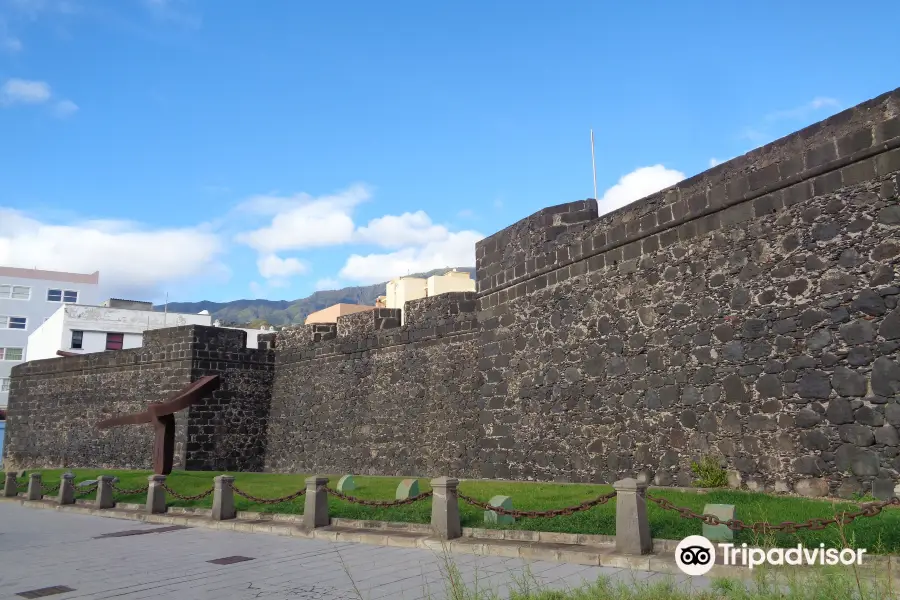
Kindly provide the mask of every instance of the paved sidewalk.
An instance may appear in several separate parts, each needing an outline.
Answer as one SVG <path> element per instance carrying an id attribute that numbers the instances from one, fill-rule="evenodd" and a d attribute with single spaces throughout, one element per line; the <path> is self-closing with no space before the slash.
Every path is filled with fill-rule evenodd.
<path id="1" fill-rule="evenodd" d="M 76 598 L 170 598 L 175 600 L 216 599 L 277 599 L 357 600 L 447 598 L 443 574 L 444 556 L 427 550 L 340 543 L 205 529 L 175 528 L 100 517 L 35 510 L 12 504 L 0 503 L 0 599 L 20 599 L 19 593 L 55 586 L 66 586 L 74 591 L 46 597 L 61 600 Z M 487 556 L 452 554 L 448 558 L 457 566 L 467 584 L 496 590 L 504 596 L 528 570 L 541 585 L 557 589 L 573 587 L 605 575 L 619 581 L 663 581 L 667 576 L 647 572 Z M 705 588 L 710 584 L 706 578 L 669 577 L 684 586 Z M 206 562 L 236 555 L 254 559 L 223 565 Z M 115 537 L 108 534 L 138 531 L 159 532 Z"/>

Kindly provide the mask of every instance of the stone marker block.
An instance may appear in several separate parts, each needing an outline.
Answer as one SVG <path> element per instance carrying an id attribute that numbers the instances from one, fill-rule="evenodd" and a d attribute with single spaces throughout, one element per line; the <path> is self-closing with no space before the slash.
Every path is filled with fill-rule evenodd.
<path id="1" fill-rule="evenodd" d="M 166 475 L 159 475 L 155 474 L 148 477 L 148 491 L 146 505 L 146 512 L 152 514 L 162 514 L 166 512 L 166 492 L 164 487 L 166 479 Z"/>
<path id="2" fill-rule="evenodd" d="M 233 519 L 237 517 L 237 513 L 234 498 L 233 486 L 234 480 L 233 476 L 220 475 L 214 478 L 213 506 L 212 507 L 212 519 L 217 521 Z"/>
<path id="3" fill-rule="evenodd" d="M 42 485 L 42 478 L 41 473 L 30 473 L 26 499 L 30 501 L 34 501 L 41 500 L 43 496 Z"/>
<path id="4" fill-rule="evenodd" d="M 503 525 L 514 523 L 515 519 L 512 516 L 500 514 L 494 511 L 485 510 L 484 513 L 484 522 L 487 523 Z M 491 506 L 497 507 L 509 510 L 513 509 L 511 498 L 499 495 L 491 498 L 489 502 Z"/>
<path id="5" fill-rule="evenodd" d="M 18 490 L 15 472 L 6 472 L 5 476 L 4 489 L 3 497 L 16 497 L 18 493 Z"/>
<path id="6" fill-rule="evenodd" d="M 355 490 L 355 481 L 353 476 L 348 474 L 341 477 L 338 482 L 337 487 L 337 491 L 344 493 Z"/>
<path id="7" fill-rule="evenodd" d="M 404 479 L 397 487 L 395 499 L 397 500 L 401 500 L 416 496 L 420 494 L 418 480 L 414 479 Z"/>
<path id="8" fill-rule="evenodd" d="M 115 504 L 112 487 L 116 478 L 111 476 L 101 475 L 98 479 L 98 485 L 96 493 L 95 508 L 102 509 L 114 508 Z"/>
<path id="9" fill-rule="evenodd" d="M 330 519 L 327 492 L 327 486 L 329 479 L 325 477 L 315 476 L 306 479 L 306 488 L 305 503 L 303 519 L 304 529 L 311 530 L 320 527 L 327 527 L 330 523 Z"/>
<path id="10" fill-rule="evenodd" d="M 617 553 L 629 555 L 643 555 L 650 554 L 653 548 L 646 508 L 646 494 L 647 484 L 632 478 L 627 478 L 616 482 L 612 485 L 616 491 L 616 535 L 615 548 Z"/>
<path id="11" fill-rule="evenodd" d="M 734 540 L 734 531 L 723 525 L 713 525 L 703 524 L 702 529 L 702 535 L 711 541 L 725 541 L 729 542 Z M 702 513 L 713 515 L 723 521 L 735 519 L 735 506 L 722 504 L 706 504 Z"/>
<path id="12" fill-rule="evenodd" d="M 69 505 L 75 503 L 75 488 L 74 483 L 75 475 L 70 472 L 62 475 L 58 495 L 58 505 Z"/>
<path id="13" fill-rule="evenodd" d="M 432 532 L 439 540 L 451 540 L 461 537 L 462 532 L 457 491 L 459 482 L 456 478 L 441 477 L 431 480 L 433 492 L 431 522 Z"/>

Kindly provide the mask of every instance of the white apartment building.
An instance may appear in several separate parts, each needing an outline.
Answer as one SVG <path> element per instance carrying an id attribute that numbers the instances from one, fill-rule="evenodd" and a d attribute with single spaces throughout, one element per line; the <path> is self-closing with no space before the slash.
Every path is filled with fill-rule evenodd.
<path id="1" fill-rule="evenodd" d="M 38 360 L 57 357 L 60 350 L 68 353 L 83 354 L 141 347 L 144 330 L 189 325 L 211 325 L 211 316 L 205 311 L 199 314 L 191 314 L 156 312 L 152 310 L 152 303 L 117 299 L 110 299 L 99 305 L 89 305 L 75 304 L 62 306 L 27 338 L 27 360 Z"/>
<path id="2" fill-rule="evenodd" d="M 10 372 L 13 366 L 29 359 L 27 349 L 29 335 L 37 329 L 64 304 L 86 303 L 90 304 L 98 302 L 99 272 L 85 274 L 7 267 L 0 266 L 0 410 L 7 406 Z"/>
<path id="3" fill-rule="evenodd" d="M 226 327 L 230 329 L 238 329 L 243 331 L 247 334 L 246 341 L 246 348 L 258 348 L 258 336 L 269 333 L 275 332 L 274 325 L 267 328 L 265 326 L 261 326 L 257 329 L 248 328 Z M 217 319 L 213 322 L 213 326 L 218 327 L 222 327 L 221 322 Z"/>
<path id="4" fill-rule="evenodd" d="M 212 318 L 207 310 L 197 314 L 152 311 L 152 303 L 119 299 L 110 299 L 99 305 L 66 305 L 61 307 L 28 337 L 26 354 L 29 360 L 38 360 L 58 357 L 58 351 L 74 354 L 83 354 L 142 347 L 143 332 L 147 330 L 188 325 L 220 326 L 220 322 L 211 323 Z M 269 331 L 265 329 L 228 328 L 244 330 L 247 334 L 247 348 L 258 348 L 258 335 Z"/>
<path id="5" fill-rule="evenodd" d="M 474 292 L 476 288 L 475 281 L 465 272 L 452 270 L 440 275 L 434 275 L 427 278 L 407 277 L 402 277 L 389 281 L 386 286 L 385 308 L 398 308 L 402 310 L 407 301 L 453 292 Z M 406 324 L 405 310 L 401 315 L 401 324 Z"/>

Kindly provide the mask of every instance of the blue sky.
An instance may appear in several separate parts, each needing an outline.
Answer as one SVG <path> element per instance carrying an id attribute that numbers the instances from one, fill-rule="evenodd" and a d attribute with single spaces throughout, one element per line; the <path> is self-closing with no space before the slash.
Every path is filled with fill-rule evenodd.
<path id="1" fill-rule="evenodd" d="M 159 300 L 293 299 L 318 289 L 377 282 L 412 271 L 474 263 L 474 242 L 545 206 L 593 196 L 589 128 L 596 134 L 598 193 L 605 212 L 900 85 L 893 41 L 877 24 L 898 17 L 897 0 L 872 0 L 863 12 L 836 1 L 676 2 L 381 2 L 314 3 L 291 0 L 0 0 L 0 264 L 71 271 L 99 271 L 107 293 Z"/>

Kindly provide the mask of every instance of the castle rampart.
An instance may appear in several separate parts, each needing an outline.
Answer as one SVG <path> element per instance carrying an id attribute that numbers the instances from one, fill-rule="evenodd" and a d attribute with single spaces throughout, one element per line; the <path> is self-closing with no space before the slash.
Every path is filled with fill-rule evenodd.
<path id="1" fill-rule="evenodd" d="M 421 475 L 608 482 L 641 473 L 660 484 L 691 484 L 690 463 L 704 456 L 718 456 L 738 480 L 752 487 L 817 495 L 874 490 L 878 496 L 891 495 L 900 471 L 900 282 L 896 273 L 900 254 L 900 90 L 895 90 L 601 217 L 594 199 L 545 208 L 476 244 L 477 293 L 446 294 L 407 303 L 405 319 L 395 310 L 381 309 L 340 317 L 336 324 L 300 326 L 260 337 L 260 351 L 221 351 L 261 380 L 235 389 L 230 401 L 261 411 L 246 431 L 232 418 L 233 442 L 218 450 L 217 414 L 247 414 L 225 408 L 193 411 L 205 436 L 194 461 L 188 433 L 180 454 L 188 469 L 232 463 L 229 467 L 278 471 Z M 114 407 L 133 408 L 138 395 L 118 390 L 176 389 L 204 364 L 232 376 L 229 360 L 207 361 L 187 347 L 153 351 L 151 335 L 144 349 L 24 364 L 14 373 L 6 456 L 22 466 L 81 465 L 96 456 L 91 466 L 130 466 L 149 460 L 149 438 L 128 437 L 119 455 L 105 438 L 92 447 L 88 425 Z M 51 443 L 62 434 L 76 453 L 61 454 Z M 239 445 L 253 461 L 227 463 Z M 63 399 L 83 412 L 78 419 L 65 415 Z"/>

